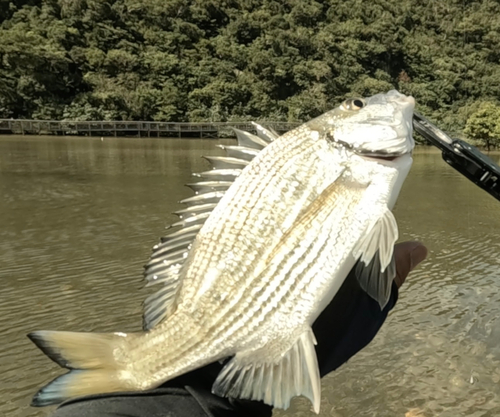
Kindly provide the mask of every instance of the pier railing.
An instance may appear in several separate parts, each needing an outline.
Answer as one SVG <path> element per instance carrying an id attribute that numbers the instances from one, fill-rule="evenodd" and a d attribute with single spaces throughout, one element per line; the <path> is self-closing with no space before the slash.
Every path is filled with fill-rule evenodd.
<path id="1" fill-rule="evenodd" d="M 170 137 L 229 137 L 234 136 L 233 128 L 247 131 L 256 132 L 253 124 L 249 122 L 190 123 L 139 121 L 58 121 L 7 119 L 0 119 L 0 134 L 71 135 L 102 136 Z M 300 125 L 300 123 L 282 122 L 261 122 L 265 127 L 273 129 L 279 133 L 284 133 Z"/>

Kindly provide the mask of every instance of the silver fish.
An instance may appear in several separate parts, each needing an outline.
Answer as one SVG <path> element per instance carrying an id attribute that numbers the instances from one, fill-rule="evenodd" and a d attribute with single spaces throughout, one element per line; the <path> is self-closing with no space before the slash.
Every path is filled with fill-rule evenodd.
<path id="1" fill-rule="evenodd" d="M 181 219 L 174 230 L 157 245 L 146 268 L 146 281 L 161 288 L 145 301 L 144 332 L 99 334 L 50 331 L 35 331 L 28 336 L 45 353 L 58 364 L 71 370 L 40 390 L 33 399 L 33 406 L 49 405 L 77 396 L 106 392 L 143 390 L 155 387 L 170 379 L 215 361 L 231 357 L 212 386 L 216 395 L 258 400 L 285 410 L 293 397 L 303 395 L 310 399 L 317 414 L 320 407 L 320 379 L 311 325 L 337 292 L 350 270 L 355 266 L 361 287 L 383 306 L 387 303 L 394 274 L 393 246 L 399 234 L 391 210 L 412 164 L 412 121 L 414 99 L 393 91 L 364 99 L 349 99 L 337 108 L 281 136 L 256 124 L 258 136 L 237 130 L 238 146 L 226 147 L 227 156 L 210 158 L 215 169 L 199 174 L 202 181 L 191 185 L 197 194 L 183 201 L 187 208 L 178 212 Z"/>

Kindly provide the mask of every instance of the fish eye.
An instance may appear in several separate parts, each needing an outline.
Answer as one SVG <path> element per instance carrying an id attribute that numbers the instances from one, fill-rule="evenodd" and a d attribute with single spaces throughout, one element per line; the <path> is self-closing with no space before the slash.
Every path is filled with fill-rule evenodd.
<path id="1" fill-rule="evenodd" d="M 356 111 L 361 109 L 366 106 L 366 103 L 364 99 L 360 98 L 349 98 L 351 99 L 347 99 L 342 103 L 341 107 L 343 110 L 352 111 Z"/>

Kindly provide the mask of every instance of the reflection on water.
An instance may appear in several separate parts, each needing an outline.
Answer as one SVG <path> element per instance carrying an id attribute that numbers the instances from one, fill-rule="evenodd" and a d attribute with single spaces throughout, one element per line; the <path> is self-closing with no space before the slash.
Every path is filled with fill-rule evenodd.
<path id="1" fill-rule="evenodd" d="M 33 392 L 61 371 L 33 346 L 24 335 L 34 329 L 67 329 L 83 331 L 138 330 L 141 322 L 141 304 L 148 291 L 142 289 L 141 268 L 165 226 L 176 218 L 169 213 L 179 208 L 177 201 L 192 194 L 183 184 L 190 181 L 190 172 L 206 169 L 208 165 L 200 156 L 220 153 L 213 140 L 177 140 L 131 139 L 2 137 L 0 141 L 0 253 L 0 369 L 3 382 L 0 386 L 0 415 L 47 417 L 52 409 L 32 409 L 28 405 Z M 429 246 L 429 259 L 409 278 L 396 308 L 373 343 L 339 370 L 323 379 L 323 416 L 500 416 L 500 204 L 444 164 L 437 152 L 419 151 L 395 211 L 403 239 L 420 239 Z M 287 413 L 275 412 L 277 416 L 311 415 L 309 403 L 298 399 Z M 500 161 L 497 153 L 492 159 Z"/>

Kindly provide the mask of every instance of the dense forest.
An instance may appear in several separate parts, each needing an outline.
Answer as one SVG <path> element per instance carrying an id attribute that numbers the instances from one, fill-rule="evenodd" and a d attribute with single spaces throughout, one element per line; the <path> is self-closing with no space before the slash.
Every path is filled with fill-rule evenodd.
<path id="1" fill-rule="evenodd" d="M 474 134 L 467 122 L 471 118 L 482 123 L 481 114 L 498 115 L 497 104 L 500 97 L 500 6 L 497 1 L 443 0 L 141 0 L 0 0 L 0 118 L 98 120 L 226 121 L 251 119 L 285 121 L 307 120 L 333 107 L 347 96 L 368 95 L 394 88 L 416 97 L 419 111 L 452 132 Z"/>

